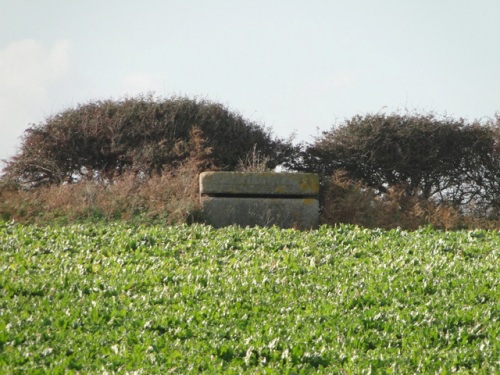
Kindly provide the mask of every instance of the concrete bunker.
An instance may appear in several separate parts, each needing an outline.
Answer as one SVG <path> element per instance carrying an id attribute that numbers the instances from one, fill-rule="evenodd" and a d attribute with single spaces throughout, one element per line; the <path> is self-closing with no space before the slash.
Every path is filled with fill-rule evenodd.
<path id="1" fill-rule="evenodd" d="M 217 228 L 235 224 L 243 227 L 250 226 L 279 226 L 285 228 L 307 229 L 317 227 L 319 214 L 319 180 L 317 175 L 306 173 L 275 173 L 271 172 L 259 173 L 231 172 L 205 172 L 200 174 L 200 197 L 203 211 L 209 224 Z"/>

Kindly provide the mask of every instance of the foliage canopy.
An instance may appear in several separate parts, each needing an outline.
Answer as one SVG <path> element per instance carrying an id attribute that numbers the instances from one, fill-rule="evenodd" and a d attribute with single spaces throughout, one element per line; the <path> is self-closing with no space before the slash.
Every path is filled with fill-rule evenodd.
<path id="1" fill-rule="evenodd" d="M 176 166 L 184 160 L 193 156 L 193 150 L 200 149 L 200 142 L 195 140 L 193 133 L 202 138 L 202 152 L 211 154 L 204 168 L 211 164 L 220 169 L 232 170 L 256 147 L 262 155 L 268 156 L 268 167 L 273 168 L 291 152 L 290 143 L 272 137 L 270 131 L 217 103 L 201 100 L 178 97 L 162 100 L 149 96 L 117 100 L 95 101 L 72 108 L 47 118 L 44 122 L 30 127 L 25 133 L 19 153 L 6 163 L 5 173 L 10 179 L 29 187 L 77 180 L 101 178 L 111 180 L 127 171 L 131 171 L 149 176 L 162 173 L 163 168 Z"/>
<path id="2" fill-rule="evenodd" d="M 316 141 L 308 146 L 303 155 L 303 164 L 300 169 L 317 172 L 328 177 L 342 169 L 353 180 L 362 182 L 382 194 L 386 193 L 391 187 L 404 186 L 406 196 L 419 196 L 423 198 L 451 202 L 457 205 L 467 204 L 473 200 L 490 200 L 497 196 L 499 171 L 498 166 L 498 124 L 490 123 L 483 126 L 477 122 L 469 124 L 462 119 L 456 120 L 445 117 L 438 117 L 433 114 L 371 114 L 364 116 L 355 116 L 341 125 L 323 133 Z"/>

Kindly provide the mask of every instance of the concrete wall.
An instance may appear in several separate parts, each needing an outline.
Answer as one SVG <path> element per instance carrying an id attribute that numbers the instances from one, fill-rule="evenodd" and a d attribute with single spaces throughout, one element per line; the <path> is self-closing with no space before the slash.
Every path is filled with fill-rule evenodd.
<path id="1" fill-rule="evenodd" d="M 235 224 L 243 227 L 248 226 L 270 226 L 275 225 L 285 228 L 299 228 L 304 229 L 313 228 L 318 225 L 319 207 L 318 199 L 319 187 L 319 181 L 317 176 L 313 174 L 295 173 L 248 173 L 226 172 L 205 172 L 200 175 L 200 191 L 202 206 L 208 223 L 216 227 L 222 227 Z"/>

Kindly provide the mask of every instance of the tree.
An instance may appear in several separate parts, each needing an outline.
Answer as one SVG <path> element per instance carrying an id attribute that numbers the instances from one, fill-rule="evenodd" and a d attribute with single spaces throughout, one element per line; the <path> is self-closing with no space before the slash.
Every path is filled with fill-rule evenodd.
<path id="1" fill-rule="evenodd" d="M 270 131 L 253 122 L 246 120 L 238 114 L 231 112 L 223 105 L 205 100 L 200 100 L 178 97 L 162 100 L 142 96 L 117 100 L 94 101 L 71 108 L 49 117 L 40 124 L 31 126 L 24 134 L 20 152 L 7 162 L 4 171 L 7 178 L 28 187 L 97 178 L 111 180 L 129 170 L 144 175 L 161 174 L 164 167 L 174 167 L 190 156 L 189 150 L 192 134 L 203 137 L 206 148 L 211 150 L 211 158 L 215 166 L 223 170 L 234 170 L 243 158 L 256 147 L 262 155 L 267 156 L 268 167 L 272 168 L 286 160 L 293 148 L 290 142 L 272 137 Z M 195 128 L 200 131 L 193 133 Z"/>
<path id="2" fill-rule="evenodd" d="M 485 194 L 485 183 L 495 150 L 495 138 L 491 127 L 483 126 L 476 122 L 468 125 L 463 119 L 455 120 L 445 117 L 439 118 L 433 114 L 420 115 L 402 114 L 371 114 L 364 116 L 355 116 L 340 126 L 324 132 L 313 144 L 309 145 L 303 155 L 302 170 L 313 171 L 330 177 L 335 171 L 344 170 L 349 178 L 362 182 L 383 195 L 391 186 L 404 186 L 407 196 L 420 196 L 425 199 L 444 200 L 457 205 L 465 204 L 476 198 Z"/>

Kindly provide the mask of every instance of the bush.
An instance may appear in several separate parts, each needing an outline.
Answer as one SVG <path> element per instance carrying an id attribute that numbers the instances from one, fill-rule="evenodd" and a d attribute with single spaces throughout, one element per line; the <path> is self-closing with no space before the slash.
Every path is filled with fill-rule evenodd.
<path id="1" fill-rule="evenodd" d="M 492 126 L 483 126 L 476 122 L 468 125 L 463 119 L 455 120 L 446 117 L 438 118 L 433 114 L 419 115 L 403 114 L 372 114 L 364 116 L 356 116 L 339 126 L 327 131 L 305 150 L 301 164 L 296 168 L 307 171 L 319 173 L 325 176 L 330 176 L 336 171 L 343 170 L 350 179 L 361 182 L 381 195 L 385 194 L 392 188 L 404 188 L 404 194 L 409 197 L 417 196 L 435 202 L 446 202 L 458 207 L 488 196 L 486 181 L 491 181 L 495 156 L 498 143 Z"/>
<path id="2" fill-rule="evenodd" d="M 360 225 L 367 228 L 377 228 L 392 229 L 398 227 L 411 230 L 430 225 L 438 229 L 454 229 L 471 226 L 472 227 L 480 223 L 469 220 L 465 220 L 455 208 L 444 203 L 437 204 L 418 196 L 407 196 L 403 187 L 392 186 L 384 195 L 377 194 L 375 190 L 358 181 L 351 180 L 345 173 L 338 171 L 333 174 L 330 180 L 325 183 L 322 199 L 323 207 L 321 218 L 322 223 L 331 225 L 340 224 L 351 224 Z"/>
<path id="3" fill-rule="evenodd" d="M 7 162 L 4 170 L 6 178 L 25 187 L 35 187 L 46 184 L 56 184 L 86 180 L 103 180 L 110 181 L 128 171 L 149 177 L 154 174 L 161 175 L 164 169 L 178 166 L 189 157 L 188 149 L 193 129 L 199 130 L 207 148 L 211 150 L 211 160 L 199 168 L 206 169 L 212 166 L 225 170 L 235 170 L 243 158 L 256 147 L 262 155 L 268 158 L 267 167 L 272 168 L 288 159 L 294 149 L 289 142 L 272 138 L 270 132 L 257 124 L 246 120 L 219 104 L 207 101 L 184 98 L 173 98 L 166 100 L 158 100 L 148 96 L 115 101 L 109 100 L 92 102 L 69 109 L 48 118 L 39 125 L 31 126 L 25 133 L 19 153 Z"/>
<path id="4" fill-rule="evenodd" d="M 235 170 L 263 172 L 280 165 L 290 170 L 318 173 L 321 178 L 321 221 L 328 224 L 349 223 L 370 227 L 415 229 L 430 224 L 437 228 L 450 229 L 478 226 L 497 229 L 500 219 L 500 113 L 483 124 L 427 114 L 375 114 L 356 116 L 337 127 L 325 132 L 311 144 L 295 146 L 288 140 L 273 138 L 269 131 L 216 103 L 184 98 L 157 100 L 149 96 L 114 101 L 97 101 L 66 110 L 27 130 L 19 153 L 6 163 L 5 174 L 0 180 L 0 220 L 39 222 L 50 220 L 72 221 L 82 219 L 160 219 L 164 222 L 187 222 L 199 219 L 198 174 L 204 170 Z"/>
<path id="5" fill-rule="evenodd" d="M 40 186 L 36 189 L 19 189 L 8 184 L 0 185 L 0 219 L 7 221 L 12 220 L 25 223 L 42 223 L 50 221 L 62 222 L 62 223 L 86 220 L 116 220 L 137 221 L 150 223 L 158 220 L 164 223 L 183 223 L 201 220 L 198 179 L 200 164 L 208 160 L 207 150 L 204 146 L 199 132 L 194 129 L 188 151 L 189 157 L 175 168 L 165 168 L 160 175 L 155 174 L 149 178 L 145 178 L 132 172 L 125 172 L 114 179 L 112 184 L 94 180 L 85 180 L 75 184 L 55 184 Z"/>

